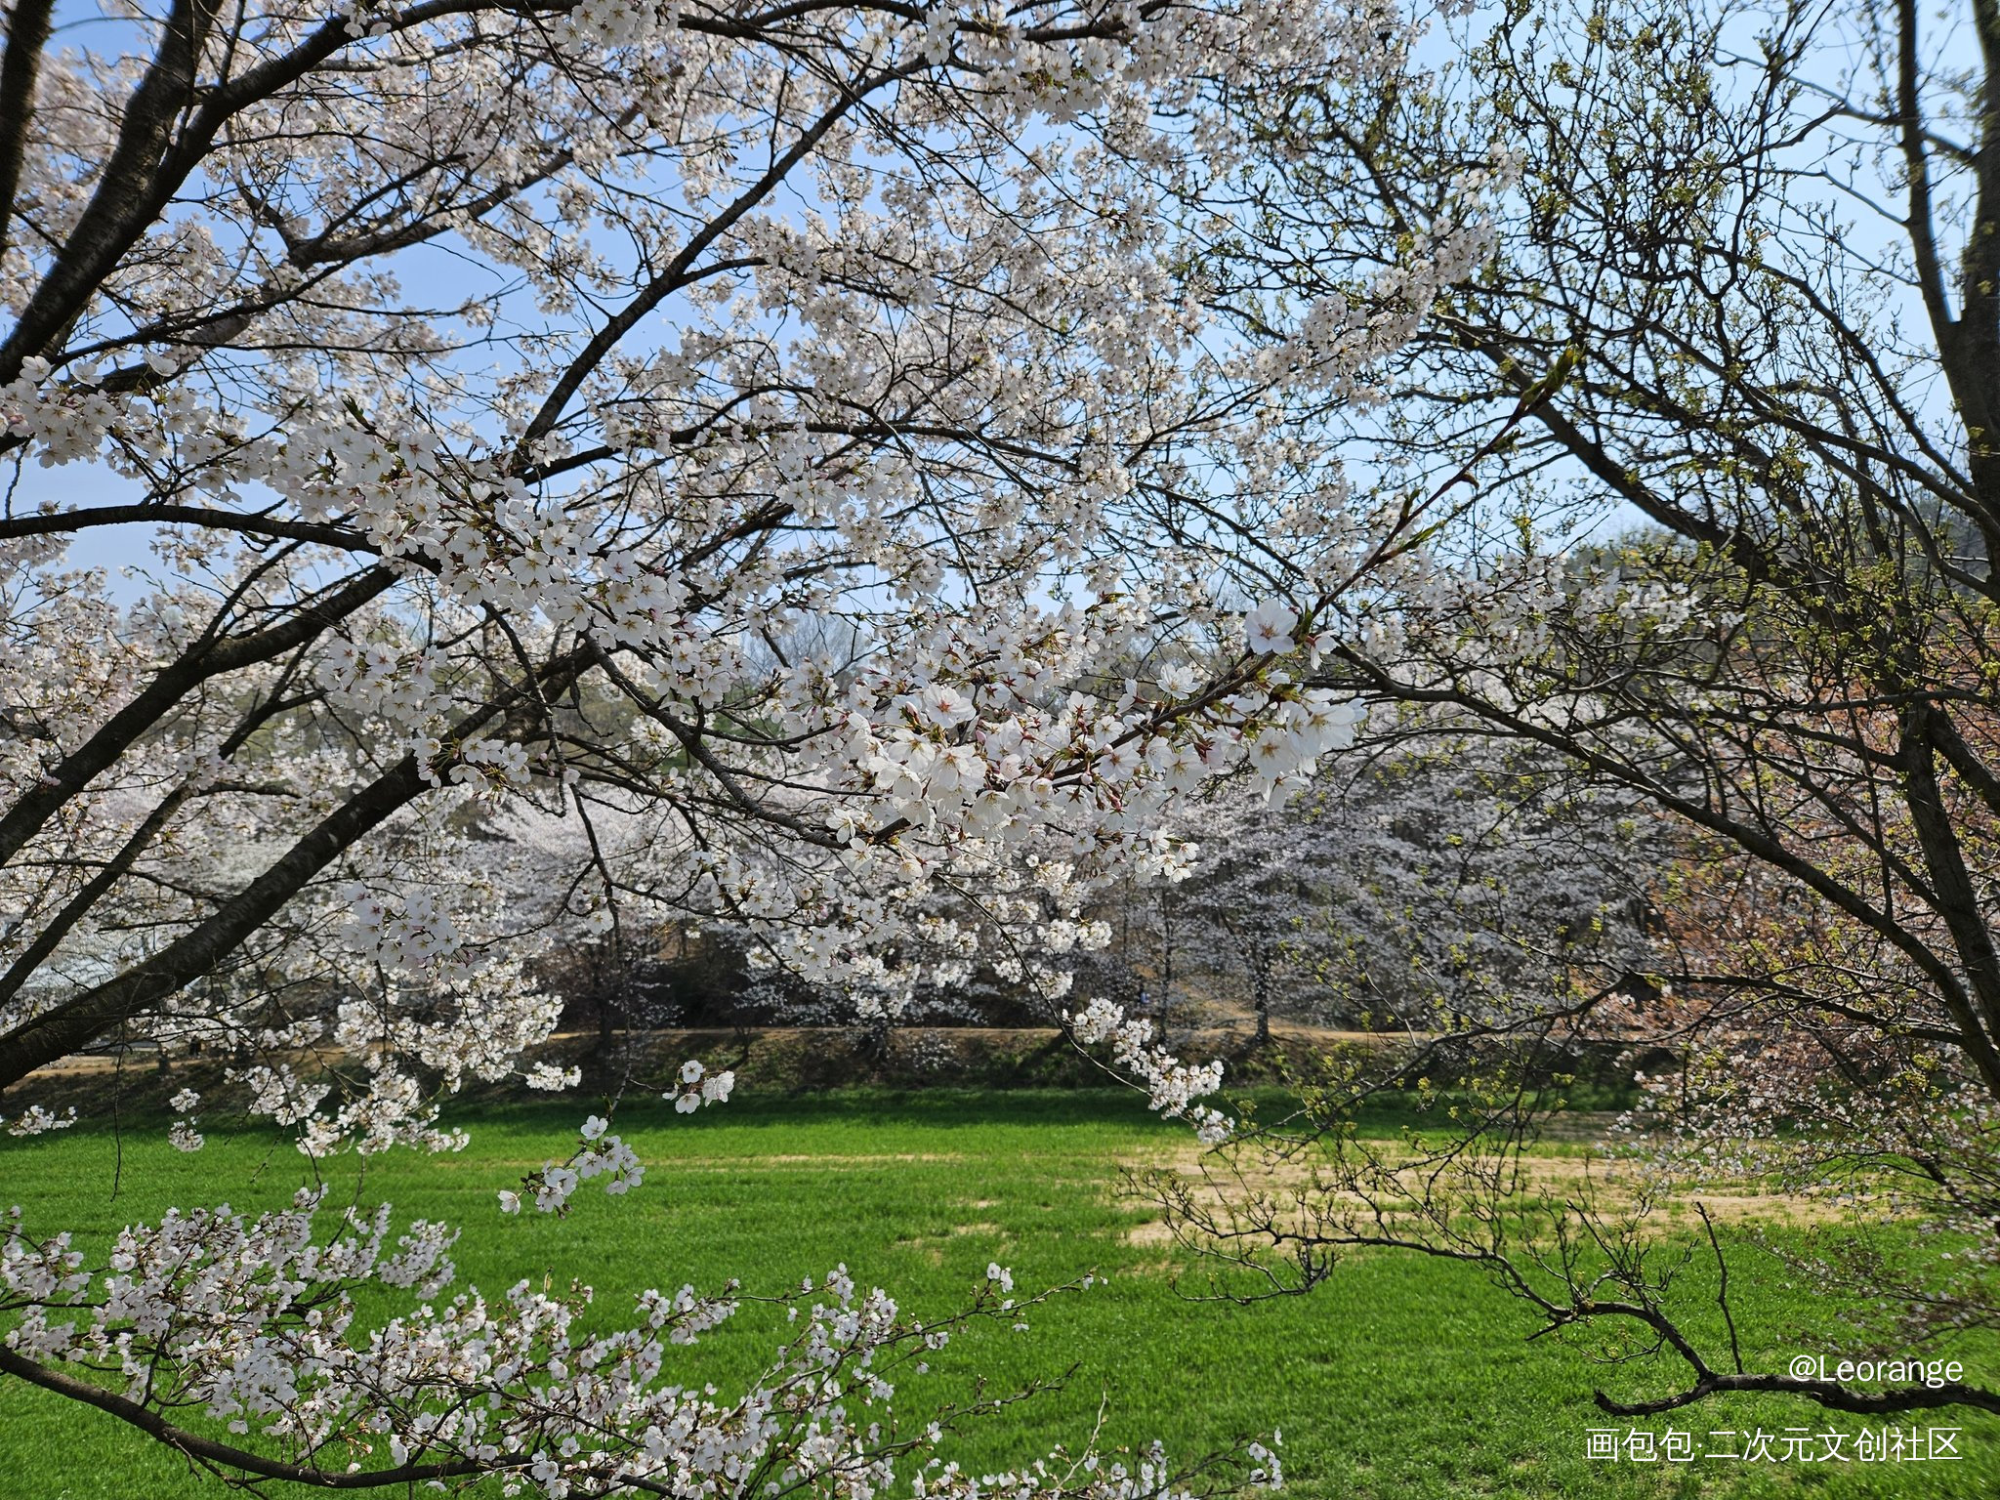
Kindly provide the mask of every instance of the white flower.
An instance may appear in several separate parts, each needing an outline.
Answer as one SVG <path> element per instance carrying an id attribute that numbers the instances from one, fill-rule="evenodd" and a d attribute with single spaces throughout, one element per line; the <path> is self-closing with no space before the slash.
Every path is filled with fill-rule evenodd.
<path id="1" fill-rule="evenodd" d="M 680 1070 L 680 1080 L 686 1084 L 694 1084 L 701 1079 L 705 1071 L 704 1064 L 697 1059 L 684 1062 Z"/>
<path id="2" fill-rule="evenodd" d="M 675 1110 L 680 1113 L 691 1113 L 700 1107 L 700 1099 L 698 1095 L 693 1093 L 677 1095 L 675 1102 Z"/>
<path id="3" fill-rule="evenodd" d="M 500 1190 L 498 1196 L 501 1212 L 509 1214 L 518 1214 L 521 1208 L 521 1200 L 518 1193 L 510 1190 Z"/>
<path id="4" fill-rule="evenodd" d="M 1235 1121 L 1217 1110 L 1203 1107 L 1197 1107 L 1190 1111 L 1188 1117 L 1195 1127 L 1198 1140 L 1206 1144 L 1219 1144 L 1229 1139 L 1235 1128 Z"/>
<path id="5" fill-rule="evenodd" d="M 920 714 L 931 723 L 948 729 L 967 722 L 976 717 L 976 711 L 970 701 L 956 688 L 943 684 L 933 684 L 924 689 L 920 697 Z"/>
<path id="6" fill-rule="evenodd" d="M 581 1128 L 581 1136 L 588 1141 L 594 1141 L 603 1136 L 608 1127 L 608 1121 L 604 1118 L 593 1115 L 588 1117 Z"/>
<path id="7" fill-rule="evenodd" d="M 1291 634 L 1298 621 L 1297 613 L 1280 600 L 1269 600 L 1257 606 L 1243 619 L 1247 650 L 1257 655 L 1280 653 L 1290 650 L 1294 643 Z"/>
<path id="8" fill-rule="evenodd" d="M 178 1114 L 185 1115 L 193 1113 L 200 1105 L 201 1095 L 191 1088 L 183 1088 L 169 1099 L 169 1107 Z"/>

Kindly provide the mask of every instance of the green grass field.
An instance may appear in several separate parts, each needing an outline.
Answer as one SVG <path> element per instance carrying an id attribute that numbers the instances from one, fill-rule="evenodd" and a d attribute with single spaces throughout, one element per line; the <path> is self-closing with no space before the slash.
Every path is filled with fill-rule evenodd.
<path id="1" fill-rule="evenodd" d="M 460 1224 L 459 1280 L 495 1292 L 527 1275 L 593 1283 L 607 1319 L 625 1317 L 634 1291 L 743 1278 L 747 1290 L 776 1289 L 841 1263 L 919 1312 L 941 1312 L 961 1301 L 992 1259 L 1008 1264 L 1024 1289 L 1105 1271 L 1109 1283 L 1038 1309 L 1029 1335 L 986 1329 L 955 1342 L 923 1386 L 903 1386 L 906 1411 L 963 1391 L 973 1371 L 1004 1387 L 1074 1372 L 1064 1387 L 970 1428 L 950 1452 L 974 1469 L 998 1468 L 1087 1436 L 1103 1403 L 1107 1444 L 1165 1443 L 1185 1455 L 1281 1429 L 1290 1490 L 1303 1496 L 1393 1500 L 1439 1497 L 1971 1496 L 2000 1493 L 2000 1424 L 1947 1415 L 1915 1425 L 1962 1425 L 1965 1462 L 1920 1464 L 1608 1463 L 1586 1459 L 1586 1430 L 1614 1425 L 1590 1403 L 1599 1383 L 1631 1395 L 1668 1378 L 1596 1366 L 1583 1350 L 1524 1340 L 1535 1327 L 1527 1311 L 1462 1267 L 1384 1253 L 1354 1259 L 1313 1295 L 1239 1307 L 1179 1297 L 1163 1246 L 1141 1232 L 1145 1208 L 1121 1197 L 1120 1165 L 1155 1161 L 1187 1140 L 1127 1094 L 936 1091 L 778 1100 L 751 1097 L 684 1119 L 655 1103 L 618 1121 L 649 1165 L 639 1193 L 613 1200 L 586 1183 L 568 1220 L 501 1217 L 494 1193 L 565 1147 L 585 1107 L 571 1102 L 461 1113 L 474 1143 L 455 1158 L 393 1157 L 371 1165 L 360 1198 Z M 105 1129 L 0 1145 L 0 1203 L 21 1203 L 29 1228 L 77 1227 L 89 1249 L 125 1223 L 155 1218 L 166 1205 L 227 1202 L 242 1210 L 282 1205 L 306 1175 L 303 1160 L 272 1136 L 214 1131 L 204 1152 L 182 1157 L 152 1127 L 119 1140 Z M 0 1500 L 169 1500 L 225 1491 L 112 1419 L 0 1380 Z M 1734 1269 L 1733 1301 L 1750 1350 L 1797 1352 L 1796 1325 L 1826 1312 L 1811 1287 L 1785 1285 L 1776 1261 L 1745 1254 Z M 1866 1427 L 1784 1400 L 1730 1398 L 1636 1426 L 1694 1431 L 1699 1452 L 1711 1430 Z M 677 1378 L 737 1382 L 777 1344 L 777 1322 L 748 1313 L 692 1352 Z M 356 1193 L 350 1158 L 335 1193 Z M 1692 1272 L 1691 1304 L 1708 1294 Z"/>

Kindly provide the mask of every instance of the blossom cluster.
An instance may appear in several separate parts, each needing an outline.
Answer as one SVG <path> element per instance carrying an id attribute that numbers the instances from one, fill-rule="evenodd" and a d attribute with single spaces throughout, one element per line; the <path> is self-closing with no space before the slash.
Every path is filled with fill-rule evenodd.
<path id="1" fill-rule="evenodd" d="M 1155 1041 L 1156 1029 L 1150 1021 L 1128 1017 L 1121 1007 L 1101 997 L 1090 1002 L 1080 1013 L 1064 1016 L 1071 1034 L 1082 1046 L 1105 1045 L 1115 1064 L 1148 1089 L 1151 1107 L 1168 1118 L 1188 1118 L 1203 1141 L 1213 1143 L 1226 1140 L 1235 1122 L 1215 1109 L 1196 1102 L 1217 1092 L 1222 1086 L 1223 1065 L 1217 1060 L 1195 1066 L 1180 1060 Z"/>
<path id="2" fill-rule="evenodd" d="M 692 1347 L 744 1307 L 735 1287 L 709 1298 L 688 1287 L 640 1292 L 631 1322 L 605 1328 L 584 1286 L 556 1296 L 524 1280 L 495 1300 L 469 1289 L 441 1300 L 454 1275 L 451 1232 L 421 1221 L 391 1242 L 387 1208 L 365 1217 L 350 1208 L 326 1233 L 322 1192 L 303 1191 L 290 1209 L 250 1219 L 225 1209 L 179 1214 L 120 1232 L 102 1268 L 88 1268 L 67 1237 L 33 1240 L 14 1213 L 0 1233 L 0 1309 L 12 1317 L 3 1347 L 35 1367 L 59 1361 L 96 1365 L 124 1379 L 116 1410 L 149 1416 L 193 1406 L 239 1437 L 255 1431 L 307 1476 L 448 1481 L 483 1472 L 500 1476 L 503 1492 L 562 1497 L 664 1483 L 735 1494 L 761 1474 L 789 1474 L 794 1485 L 855 1500 L 893 1485 L 899 1460 L 914 1454 L 920 1493 L 970 1500 L 995 1488 L 931 1457 L 954 1413 L 904 1435 L 893 1407 L 900 1370 L 923 1368 L 973 1318 L 1019 1319 L 1006 1271 L 996 1266 L 969 1305 L 951 1318 L 911 1320 L 883 1290 L 862 1291 L 842 1266 L 782 1299 L 794 1326 L 778 1357 L 734 1401 L 676 1372 L 671 1351 Z M 1067 1469 L 1044 1462 L 1005 1491 L 1092 1500 L 1139 1500 L 1178 1492 L 1173 1469 L 1156 1453 L 1134 1470 L 1086 1455 Z M 422 1301 L 362 1338 L 354 1299 L 371 1288 L 374 1295 L 408 1292 Z M 343 1471 L 323 1467 L 330 1452 L 358 1455 Z"/>

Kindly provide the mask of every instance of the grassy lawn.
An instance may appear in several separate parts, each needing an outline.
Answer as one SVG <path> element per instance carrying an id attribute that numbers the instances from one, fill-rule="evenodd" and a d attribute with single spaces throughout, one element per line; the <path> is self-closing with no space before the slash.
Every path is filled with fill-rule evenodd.
<path id="1" fill-rule="evenodd" d="M 460 1113 L 474 1140 L 462 1156 L 378 1160 L 358 1188 L 347 1158 L 335 1192 L 460 1224 L 459 1280 L 496 1293 L 527 1274 L 593 1283 L 606 1318 L 624 1320 L 637 1290 L 742 1279 L 746 1290 L 776 1289 L 841 1263 L 922 1313 L 959 1303 L 992 1259 L 1008 1264 L 1023 1289 L 1106 1271 L 1109 1283 L 1037 1310 L 1029 1335 L 987 1329 L 953 1343 L 923 1386 L 903 1387 L 905 1413 L 964 1390 L 974 1371 L 1003 1388 L 1074 1371 L 1065 1386 L 967 1430 L 951 1454 L 975 1470 L 1002 1467 L 1088 1435 L 1102 1402 L 1109 1445 L 1162 1441 L 1186 1455 L 1280 1428 L 1291 1490 L 1312 1497 L 1356 1497 L 1957 1496 L 2000 1493 L 2000 1424 L 1947 1414 L 1914 1425 L 1962 1425 L 1964 1463 L 1607 1464 L 1586 1459 L 1586 1430 L 1614 1426 L 1590 1402 L 1599 1383 L 1626 1395 L 1658 1389 L 1633 1370 L 1604 1370 L 1579 1349 L 1523 1341 L 1535 1325 L 1525 1310 L 1464 1268 L 1391 1254 L 1357 1257 L 1311 1296 L 1240 1306 L 1183 1300 L 1143 1207 L 1120 1198 L 1119 1166 L 1159 1159 L 1187 1137 L 1152 1120 L 1135 1098 L 1107 1092 L 932 1092 L 739 1100 L 685 1119 L 654 1102 L 618 1122 L 649 1165 L 642 1190 L 613 1200 L 586 1183 L 568 1220 L 501 1217 L 494 1194 L 565 1146 L 585 1107 L 572 1102 Z M 30 1229 L 77 1228 L 89 1250 L 126 1223 L 156 1218 L 165 1205 L 227 1202 L 244 1211 L 282 1205 L 307 1174 L 302 1159 L 269 1135 L 211 1130 L 205 1151 L 182 1157 L 150 1126 L 120 1142 L 105 1129 L 0 1145 L 0 1203 L 21 1203 Z M 154 1444 L 100 1415 L 0 1380 L 0 1500 L 164 1500 L 224 1493 Z M 1745 1252 L 1736 1263 L 1731 1294 L 1749 1351 L 1798 1352 L 1793 1326 L 1825 1313 L 1810 1287 L 1784 1285 L 1778 1264 Z M 1636 1426 L 1694 1431 L 1699 1453 L 1713 1430 L 1876 1427 L 1782 1400 L 1730 1398 Z M 776 1346 L 780 1320 L 749 1311 L 692 1352 L 676 1378 L 730 1387 Z M 1710 1295 L 1694 1270 L 1687 1288 L 1691 1309 Z M 2000 1371 L 1971 1363 L 1969 1378 L 1992 1381 Z"/>

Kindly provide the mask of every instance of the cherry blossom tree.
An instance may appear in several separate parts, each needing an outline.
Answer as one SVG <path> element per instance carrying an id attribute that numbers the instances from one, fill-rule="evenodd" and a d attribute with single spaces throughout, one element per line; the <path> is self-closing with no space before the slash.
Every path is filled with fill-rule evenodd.
<path id="1" fill-rule="evenodd" d="M 1365 116 L 1412 71 L 1413 23 L 1387 6 L 1273 0 L 740 6 L 684 0 L 118 2 L 101 51 L 56 49 L 52 0 L 12 0 L 0 74 L 0 1089 L 92 1045 L 202 1041 L 237 1057 L 233 1082 L 313 1153 L 458 1146 L 439 1101 L 468 1079 L 571 1080 L 522 1060 L 556 1016 L 526 975 L 536 949 L 649 910 L 745 925 L 768 958 L 820 983 L 901 993 L 927 973 L 886 959 L 913 929 L 948 962 L 1000 937 L 1031 979 L 1077 888 L 1113 870 L 1161 864 L 1157 819 L 1206 776 L 1299 777 L 1351 736 L 1356 708 L 1275 665 L 1349 593 L 1385 588 L 1461 495 L 1380 493 L 1345 478 L 1340 432 L 1436 297 L 1487 253 L 1481 200 L 1504 171 L 1455 171 L 1445 211 L 1346 291 L 1241 315 L 1212 266 L 1259 211 L 1238 190 L 1269 142 L 1243 101 L 1279 84 Z M 310 1200 L 259 1222 L 192 1205 L 86 1265 L 58 1225 L 8 1226 L 0 1370 L 105 1410 L 226 1474 L 356 1488 L 501 1476 L 551 1495 L 704 1488 L 872 1493 L 925 1431 L 862 1418 L 890 1393 L 883 1362 L 946 1336 L 834 1277 L 810 1291 L 799 1343 L 735 1406 L 692 1400 L 663 1357 L 723 1314 L 731 1297 L 651 1296 L 627 1331 L 581 1340 L 573 1302 L 527 1292 L 441 1301 L 450 1231 L 323 1218 Z M 1215 1069 L 1181 1064 L 1113 1007 L 1088 1006 L 1072 1024 L 1172 1112 L 1214 1131 Z M 602 1116 L 501 1206 L 556 1211 L 585 1178 L 626 1192 L 643 1169 Z M 1077 1461 L 1008 1480 L 1026 1492 L 1154 1493 L 1180 1481 L 1159 1464 L 1112 1472 Z M 991 900 L 956 918 L 919 898 L 1032 862 L 1060 900 Z M 425 1298 L 409 1316 L 369 1330 L 351 1319 L 365 1281 Z M 731 1080 L 690 1067 L 659 1086 L 684 1109 L 726 1100 Z M 109 536 L 130 564 L 121 583 L 72 554 Z M 228 1443 L 174 1425 L 182 1406 L 232 1424 Z M 180 1096 L 176 1143 L 198 1148 L 201 1100 Z M 496 838 L 509 820 L 542 820 L 545 838 Z M 24 1136 L 61 1121 L 34 1108 L 9 1121 Z M 949 1469 L 925 1474 L 932 1492 L 973 1487 Z M 974 1313 L 1008 1301 L 998 1266 Z"/>
<path id="2" fill-rule="evenodd" d="M 1273 1005 L 1295 1000 L 1313 977 L 1314 956 L 1332 937 L 1325 867 L 1310 858 L 1317 853 L 1308 829 L 1260 798 L 1210 802 L 1178 830 L 1198 846 L 1190 886 L 1179 906 L 1184 918 L 1173 937 L 1202 966 L 1212 993 L 1215 982 L 1237 981 L 1255 1019 L 1254 1045 L 1268 1045 Z"/>

